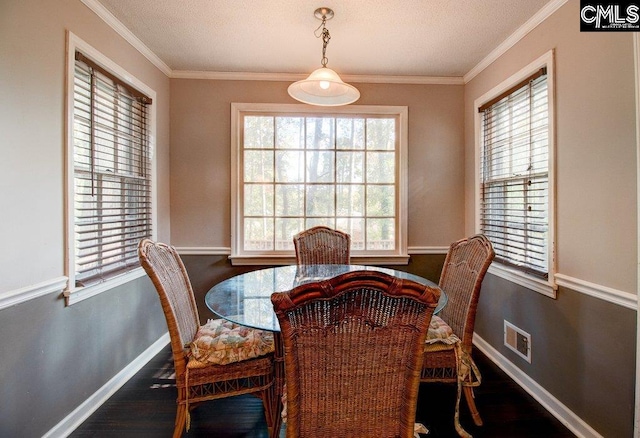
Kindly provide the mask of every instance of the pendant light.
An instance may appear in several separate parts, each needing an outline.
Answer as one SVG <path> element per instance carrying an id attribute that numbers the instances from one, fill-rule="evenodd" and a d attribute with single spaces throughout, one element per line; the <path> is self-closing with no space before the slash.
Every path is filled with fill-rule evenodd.
<path id="1" fill-rule="evenodd" d="M 326 56 L 326 48 L 330 38 L 329 30 L 326 27 L 326 21 L 334 17 L 334 12 L 329 8 L 323 7 L 315 10 L 314 16 L 322 21 L 321 25 L 317 28 L 314 34 L 323 40 L 322 59 L 321 61 L 322 67 L 315 70 L 305 79 L 291 84 L 288 88 L 288 92 L 291 97 L 301 102 L 312 105 L 323 106 L 335 106 L 346 105 L 354 102 L 359 99 L 360 95 L 359 91 L 353 86 L 342 81 L 339 75 L 333 70 L 327 67 L 328 60 Z M 321 28 L 321 34 L 317 33 Z"/>

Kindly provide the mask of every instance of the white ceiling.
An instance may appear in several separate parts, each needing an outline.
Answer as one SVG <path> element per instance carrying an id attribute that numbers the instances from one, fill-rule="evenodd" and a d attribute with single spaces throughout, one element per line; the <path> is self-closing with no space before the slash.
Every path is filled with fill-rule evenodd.
<path id="1" fill-rule="evenodd" d="M 327 48 L 328 65 L 342 75 L 449 77 L 461 77 L 468 73 L 503 43 L 529 25 L 557 0 L 333 0 L 329 1 L 313 0 L 82 0 L 89 4 L 98 2 L 136 37 L 173 72 L 308 73 L 319 66 L 322 55 L 322 41 L 314 36 L 314 31 L 321 23 L 314 16 L 314 9 L 324 6 L 334 9 L 335 17 L 326 23 L 332 37 Z"/>

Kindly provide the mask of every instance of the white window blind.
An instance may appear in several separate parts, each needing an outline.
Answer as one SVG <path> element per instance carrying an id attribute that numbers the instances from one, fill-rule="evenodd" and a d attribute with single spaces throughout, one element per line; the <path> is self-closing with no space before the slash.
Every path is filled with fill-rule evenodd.
<path id="1" fill-rule="evenodd" d="M 495 261 L 542 278 L 547 278 L 549 270 L 548 240 L 549 230 L 549 114 L 547 76 L 544 67 L 528 78 L 480 107 L 481 118 L 480 229 L 491 241 L 497 253 Z"/>
<path id="2" fill-rule="evenodd" d="M 74 255 L 76 286 L 86 286 L 128 271 L 139 266 L 137 255 L 137 244 L 140 239 L 152 236 L 151 164 L 149 146 L 147 110 L 151 100 L 76 51 L 74 83 L 73 149 Z"/>

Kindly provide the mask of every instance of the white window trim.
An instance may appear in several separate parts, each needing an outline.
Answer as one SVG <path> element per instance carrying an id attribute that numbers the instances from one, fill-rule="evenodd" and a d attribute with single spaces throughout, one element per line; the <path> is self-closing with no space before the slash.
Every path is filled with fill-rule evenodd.
<path id="1" fill-rule="evenodd" d="M 400 165 L 398 176 L 399 206 L 398 212 L 399 218 L 397 234 L 398 244 L 398 250 L 396 254 L 376 254 L 372 252 L 365 255 L 352 255 L 352 262 L 357 263 L 398 265 L 407 264 L 409 259 L 407 230 L 408 216 L 406 207 L 408 200 L 408 106 L 400 106 L 349 105 L 338 110 L 334 108 L 314 107 L 302 104 L 231 103 L 231 175 L 232 179 L 231 190 L 232 217 L 231 221 L 232 243 L 230 259 L 233 265 L 282 265 L 295 263 L 295 254 L 276 255 L 272 254 L 259 255 L 245 254 L 241 251 L 242 245 L 240 234 L 242 214 L 239 210 L 241 205 L 238 201 L 238 189 L 241 183 L 242 172 L 239 168 L 241 161 L 241 150 L 239 142 L 241 137 L 240 114 L 247 111 L 268 113 L 281 112 L 343 114 L 387 114 L 399 117 L 397 136 L 399 140 L 398 158 Z"/>
<path id="2" fill-rule="evenodd" d="M 555 279 L 556 268 L 555 257 L 555 148 L 555 82 L 554 51 L 550 50 L 528 65 L 481 96 L 474 101 L 475 147 L 475 226 L 476 232 L 480 232 L 480 200 L 481 192 L 480 188 L 481 138 L 481 115 L 478 110 L 482 105 L 523 80 L 539 69 L 546 66 L 547 70 L 547 80 L 549 109 L 548 113 L 549 121 L 549 167 L 548 171 L 549 187 L 549 209 L 548 254 L 549 266 L 548 279 L 544 280 L 495 262 L 489 268 L 488 272 L 550 297 L 556 298 L 557 286 Z"/>
<path id="3" fill-rule="evenodd" d="M 68 283 L 64 293 L 66 306 L 71 305 L 146 275 L 141 267 L 99 283 L 84 287 L 76 287 L 74 264 L 75 255 L 74 234 L 74 187 L 73 158 L 74 82 L 75 54 L 76 50 L 81 52 L 101 66 L 144 93 L 156 103 L 156 92 L 73 33 L 67 31 L 66 76 L 66 162 L 66 218 L 65 241 L 66 250 L 65 269 L 68 279 Z M 151 157 L 152 235 L 155 240 L 157 232 L 157 187 L 155 147 L 157 105 L 152 104 L 149 111 L 149 145 Z"/>

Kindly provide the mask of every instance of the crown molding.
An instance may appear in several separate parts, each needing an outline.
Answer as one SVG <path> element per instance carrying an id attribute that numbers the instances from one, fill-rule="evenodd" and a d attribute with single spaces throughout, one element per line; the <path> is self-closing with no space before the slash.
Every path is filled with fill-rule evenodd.
<path id="1" fill-rule="evenodd" d="M 467 73 L 461 77 L 445 77 L 386 75 L 342 75 L 343 79 L 347 82 L 364 83 L 396 84 L 439 85 L 462 85 L 466 84 L 501 56 L 569 0 L 552 0 Z M 80 0 L 90 9 L 159 69 L 169 78 L 184 79 L 235 80 L 270 81 L 281 81 L 286 82 L 304 79 L 307 75 L 303 74 L 285 73 L 229 72 L 194 71 L 173 70 L 154 53 L 110 12 L 97 0 Z"/>
<path id="2" fill-rule="evenodd" d="M 284 73 L 231 72 L 193 71 L 186 71 L 174 70 L 169 77 L 179 79 L 231 80 L 248 81 L 274 81 L 291 82 L 305 79 L 308 75 L 306 74 Z M 343 80 L 350 83 L 371 83 L 394 84 L 416 84 L 420 85 L 425 84 L 434 85 L 464 85 L 464 81 L 462 77 L 440 77 L 418 76 L 406 76 L 398 75 L 394 76 L 372 75 L 342 75 Z"/>
<path id="3" fill-rule="evenodd" d="M 171 78 L 172 72 L 170 67 L 165 63 L 139 39 L 121 22 L 97 0 L 80 0 L 83 3 L 108 25 L 136 49 L 167 76 Z"/>
<path id="4" fill-rule="evenodd" d="M 463 80 L 465 84 L 469 82 L 496 60 L 508 51 L 513 46 L 565 4 L 569 0 L 552 0 L 544 7 L 533 16 L 490 53 L 466 74 L 464 75 Z"/>

